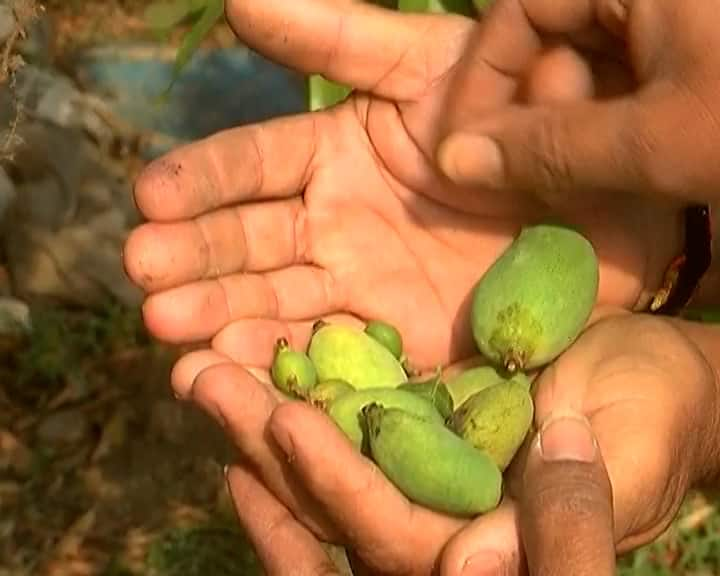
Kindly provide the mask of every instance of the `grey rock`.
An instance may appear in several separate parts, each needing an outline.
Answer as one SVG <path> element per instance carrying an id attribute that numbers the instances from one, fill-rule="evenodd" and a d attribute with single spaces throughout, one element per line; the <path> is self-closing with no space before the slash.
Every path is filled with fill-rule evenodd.
<path id="1" fill-rule="evenodd" d="M 55 445 L 64 445 L 77 443 L 84 439 L 90 429 L 90 425 L 87 416 L 81 411 L 74 409 L 68 409 L 52 413 L 40 422 L 36 430 L 37 439 L 46 444 Z"/>
<path id="2" fill-rule="evenodd" d="M 29 306 L 25 303 L 15 298 L 4 297 L 0 297 L 0 335 L 5 335 L 21 333 L 27 333 L 31 331 L 31 318 Z"/>

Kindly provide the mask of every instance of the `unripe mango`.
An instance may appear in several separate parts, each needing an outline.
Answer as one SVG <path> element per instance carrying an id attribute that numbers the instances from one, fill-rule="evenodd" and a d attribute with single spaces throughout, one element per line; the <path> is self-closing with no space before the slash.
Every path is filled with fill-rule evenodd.
<path id="1" fill-rule="evenodd" d="M 325 411 L 329 405 L 336 399 L 345 394 L 355 390 L 350 384 L 343 380 L 336 379 L 320 382 L 313 388 L 309 392 L 306 397 L 307 401 L 313 405 Z"/>
<path id="2" fill-rule="evenodd" d="M 345 434 L 358 450 L 365 451 L 366 447 L 362 416 L 362 408 L 372 403 L 387 407 L 400 408 L 421 418 L 435 421 L 444 425 L 444 420 L 431 401 L 424 397 L 398 388 L 372 388 L 347 393 L 342 395 L 329 404 L 327 408 L 328 415 Z"/>
<path id="3" fill-rule="evenodd" d="M 399 389 L 406 390 L 425 397 L 432 402 L 444 419 L 450 418 L 454 410 L 454 405 L 453 400 L 445 384 L 438 373 L 428 379 L 420 381 L 410 381 L 399 386 Z"/>
<path id="4" fill-rule="evenodd" d="M 285 394 L 291 397 L 302 397 L 317 384 L 317 376 L 315 368 L 311 360 L 304 352 L 291 349 L 286 339 L 281 338 L 276 342 L 271 372 L 271 378 L 275 386 Z"/>
<path id="5" fill-rule="evenodd" d="M 501 499 L 503 483 L 502 474 L 491 458 L 462 439 L 439 422 L 421 418 L 400 408 L 386 408 L 372 403 L 363 410 L 367 430 L 370 455 L 387 478 L 411 501 L 436 511 L 459 516 L 471 516 L 487 512 L 497 507 Z"/>
<path id="6" fill-rule="evenodd" d="M 393 326 L 386 322 L 378 320 L 374 320 L 367 323 L 363 331 L 377 341 L 390 351 L 396 359 L 401 360 L 403 351 L 403 342 L 400 332 Z"/>
<path id="7" fill-rule="evenodd" d="M 451 417 L 449 425 L 458 435 L 478 449 L 488 454 L 502 471 L 506 469 L 523 442 L 532 424 L 534 413 L 533 400 L 527 387 L 522 382 L 511 381 L 491 386 L 473 394 L 464 403 Z"/>
<path id="8" fill-rule="evenodd" d="M 578 232 L 568 227 L 554 224 L 540 224 L 524 228 L 508 248 L 483 275 L 474 289 L 471 316 L 472 332 L 479 351 L 492 363 L 511 372 L 525 371 L 547 364 L 564 351 L 578 336 L 587 322 L 596 300 L 599 280 L 598 261 L 592 244 Z"/>
<path id="9" fill-rule="evenodd" d="M 357 390 L 378 387 L 395 387 L 407 381 L 407 376 L 401 364 L 390 351 L 362 330 L 354 327 L 338 324 L 324 324 L 316 330 L 310 341 L 308 354 L 314 365 L 320 381 L 335 379 L 345 380 Z"/>
<path id="10" fill-rule="evenodd" d="M 466 400 L 475 393 L 494 385 L 509 382 L 520 382 L 529 389 L 531 385 L 530 379 L 523 372 L 517 372 L 510 377 L 500 372 L 493 365 L 483 365 L 470 368 L 461 372 L 448 381 L 446 386 L 453 399 L 455 410 L 461 407 Z"/>

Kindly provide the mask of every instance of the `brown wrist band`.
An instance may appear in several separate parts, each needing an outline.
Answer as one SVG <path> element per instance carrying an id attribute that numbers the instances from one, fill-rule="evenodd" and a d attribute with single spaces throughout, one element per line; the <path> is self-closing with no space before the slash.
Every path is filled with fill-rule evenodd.
<path id="1" fill-rule="evenodd" d="M 660 315 L 675 315 L 688 305 L 697 290 L 702 279 L 710 267 L 712 259 L 712 236 L 711 211 L 709 205 L 690 205 L 685 210 L 685 240 L 683 253 L 676 257 L 666 270 L 661 288 L 655 293 L 648 307 L 647 312 Z"/>

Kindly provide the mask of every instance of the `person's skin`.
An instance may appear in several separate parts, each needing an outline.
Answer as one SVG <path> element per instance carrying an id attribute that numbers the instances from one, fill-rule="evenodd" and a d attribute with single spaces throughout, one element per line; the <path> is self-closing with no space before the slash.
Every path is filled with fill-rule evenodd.
<path id="1" fill-rule="evenodd" d="M 470 574 L 521 576 L 529 563 L 529 574 L 569 574 L 601 576 L 613 574 L 615 553 L 638 547 L 659 535 L 673 519 L 688 489 L 714 484 L 720 475 L 720 340 L 717 327 L 622 313 L 598 320 L 552 365 L 540 373 L 534 383 L 535 427 L 541 433 L 546 460 L 539 455 L 537 439 L 532 436 L 511 467 L 501 508 L 469 523 L 409 503 L 370 461 L 361 456 L 327 417 L 302 401 L 278 404 L 267 387 L 237 365 L 221 358 L 197 360 L 191 382 L 176 382 L 176 391 L 200 405 L 223 424 L 245 457 L 245 466 L 229 466 L 228 481 L 241 522 L 270 574 L 333 574 L 315 536 L 349 547 L 359 574 L 430 574 L 433 570 L 445 576 L 459 576 L 466 565 Z M 296 486 L 288 491 L 312 495 L 303 504 L 277 496 L 267 475 L 268 465 L 248 468 L 257 458 L 259 427 L 272 441 L 285 481 Z M 307 518 L 318 513 L 333 526 L 331 533 L 316 528 Z M 591 437 L 598 450 L 589 450 L 587 443 Z"/>
<path id="2" fill-rule="evenodd" d="M 150 166 L 138 182 L 135 199 L 149 222 L 130 235 L 124 261 L 130 276 L 150 294 L 143 311 L 150 332 L 171 343 L 210 340 L 212 348 L 186 355 L 173 372 L 174 387 L 180 396 L 193 398 L 221 421 L 237 444 L 246 468 L 231 468 L 230 476 L 258 495 L 256 507 L 241 520 L 270 539 L 297 535 L 312 550 L 310 535 L 348 544 L 365 564 L 383 567 L 387 573 L 426 573 L 453 535 L 442 561 L 449 574 L 478 542 L 494 543 L 510 562 L 520 561 L 516 507 L 512 504 L 458 533 L 465 523 L 412 507 L 357 455 L 342 449 L 342 438 L 305 406 L 278 405 L 272 393 L 240 365 L 267 368 L 274 338 L 287 335 L 297 347 L 305 344 L 314 318 L 343 310 L 359 317 L 385 317 L 401 328 L 416 366 L 428 367 L 461 359 L 472 351 L 464 304 L 472 285 L 520 227 L 545 210 L 522 190 L 452 186 L 440 178 L 433 161 L 439 139 L 433 127 L 458 82 L 476 99 L 474 113 L 509 105 L 515 96 L 515 79 L 480 54 L 469 71 L 458 61 L 473 39 L 474 23 L 460 17 L 393 14 L 347 1 L 313 0 L 250 2 L 234 1 L 227 12 L 242 41 L 282 63 L 351 84 L 363 91 L 333 110 L 233 130 L 180 149 Z M 594 197 L 591 211 L 576 207 L 561 212 L 586 230 L 601 254 L 600 304 L 633 307 L 657 287 L 662 270 L 679 248 L 678 204 L 643 198 Z M 669 476 L 662 471 L 666 445 L 639 452 L 658 463 L 633 461 L 640 468 L 629 477 L 613 475 L 613 457 L 602 451 L 616 495 L 614 504 L 621 549 L 647 537 L 670 518 L 690 480 L 693 463 L 664 492 Z M 531 67 L 528 95 L 533 104 L 587 97 L 587 79 L 576 65 L 560 66 L 568 81 L 558 87 L 543 81 L 543 67 L 558 54 L 552 51 Z M 324 455 L 309 451 L 305 461 L 297 449 L 317 438 L 333 444 L 332 461 L 311 461 Z M 640 495 L 647 498 L 641 512 L 620 498 L 638 477 L 645 477 Z M 674 434 L 690 425 L 668 406 L 662 406 L 666 427 Z M 288 462 L 282 451 L 283 432 L 307 434 L 294 443 L 295 458 Z M 607 413 L 621 412 L 612 429 L 633 424 L 622 411 L 627 404 L 610 402 Z M 263 550 L 264 559 L 271 568 L 284 561 Z M 693 403 L 693 408 L 709 407 L 714 396 Z M 612 73 L 594 78 L 597 85 L 617 77 Z M 605 433 L 628 450 L 634 444 Z M 315 470 L 326 470 L 326 477 L 312 479 Z M 388 518 L 411 519 L 398 526 Z M 299 518 L 310 531 L 291 521 Z M 369 508 L 383 516 L 362 513 Z M 656 517 L 636 518 L 642 512 Z"/>
<path id="3" fill-rule="evenodd" d="M 360 2 L 330 0 L 260 1 L 233 0 L 227 6 L 228 19 L 243 42 L 268 57 L 305 72 L 318 72 L 356 87 L 360 92 L 332 110 L 283 118 L 230 130 L 177 149 L 149 165 L 136 182 L 135 199 L 147 222 L 131 233 L 123 254 L 128 275 L 149 294 L 143 308 L 145 322 L 152 335 L 171 343 L 212 340 L 212 347 L 244 365 L 267 366 L 276 337 L 290 335 L 291 344 L 303 345 L 316 318 L 336 312 L 391 321 L 404 335 L 408 355 L 419 369 L 461 360 L 473 351 L 467 305 L 472 286 L 521 228 L 548 213 L 534 198 L 517 193 L 458 187 L 442 177 L 433 160 L 437 139 L 434 132 L 456 75 L 464 71 L 458 64 L 477 22 L 460 16 L 397 13 Z M 600 202 L 592 208 L 563 215 L 592 239 L 601 261 L 599 304 L 632 308 L 659 287 L 663 270 L 678 251 L 682 238 L 678 207 L 644 201 Z M 489 107 L 505 103 L 511 96 L 506 78 L 478 59 L 473 84 L 466 87 Z M 571 74 L 569 90 L 581 95 L 583 86 L 573 87 Z M 550 98 L 557 90 L 549 89 L 537 99 Z"/>
<path id="4" fill-rule="evenodd" d="M 525 191 L 562 210 L 592 203 L 596 197 L 632 198 L 640 195 L 650 202 L 669 197 L 684 202 L 708 203 L 714 208 L 720 208 L 720 79 L 716 72 L 720 64 L 720 40 L 717 34 L 717 3 L 704 1 L 641 0 L 496 0 L 471 40 L 452 93 L 437 155 L 443 171 L 457 183 L 482 186 L 500 195 Z M 518 91 L 536 95 L 551 90 L 558 96 L 488 109 L 470 86 L 475 85 L 474 62 L 478 59 L 491 62 Z M 720 265 L 716 262 L 697 296 L 697 303 L 720 301 Z M 567 77 L 586 78 L 583 97 L 567 88 Z"/>

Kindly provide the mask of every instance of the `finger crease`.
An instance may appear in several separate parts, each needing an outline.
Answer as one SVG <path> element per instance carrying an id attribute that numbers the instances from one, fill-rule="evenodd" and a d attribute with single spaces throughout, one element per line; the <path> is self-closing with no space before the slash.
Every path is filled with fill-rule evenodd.
<path id="1" fill-rule="evenodd" d="M 253 188 L 250 194 L 251 198 L 258 196 L 263 190 L 265 186 L 265 168 L 264 155 L 260 141 L 260 135 L 263 129 L 260 125 L 257 125 L 251 133 L 250 139 L 256 158 L 255 167 L 255 180 Z"/>
<path id="2" fill-rule="evenodd" d="M 230 292 L 226 284 L 226 280 L 222 277 L 218 277 L 216 281 L 220 289 L 225 306 L 227 318 L 226 319 L 227 322 L 231 321 L 235 319 L 235 312 L 232 305 L 230 296 Z"/>
<path id="3" fill-rule="evenodd" d="M 205 223 L 203 219 L 201 218 L 194 220 L 196 226 L 199 231 L 203 248 L 204 259 L 202 277 L 206 279 L 211 277 L 220 275 L 220 270 L 217 261 L 216 255 Z"/>

